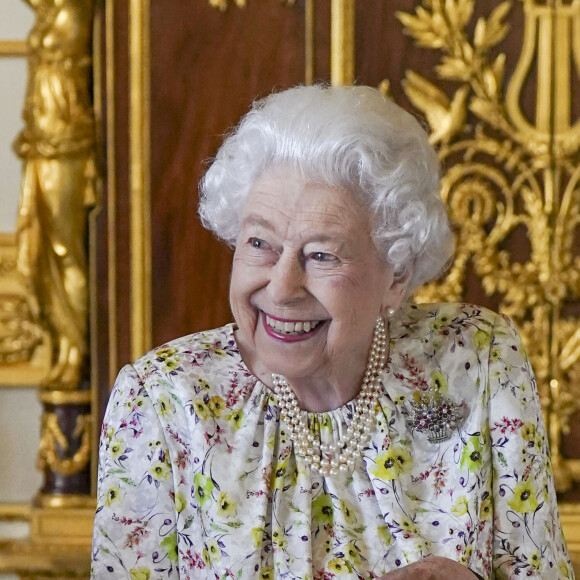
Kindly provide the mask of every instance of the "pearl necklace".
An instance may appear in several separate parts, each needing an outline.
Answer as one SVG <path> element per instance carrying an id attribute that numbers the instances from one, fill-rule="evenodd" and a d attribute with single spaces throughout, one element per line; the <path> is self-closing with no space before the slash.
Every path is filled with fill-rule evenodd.
<path id="1" fill-rule="evenodd" d="M 300 408 L 292 389 L 283 375 L 272 373 L 274 390 L 277 397 L 281 416 L 288 426 L 290 437 L 298 454 L 302 456 L 310 469 L 324 475 L 334 476 L 340 471 L 346 471 L 354 465 L 356 457 L 360 455 L 368 442 L 375 421 L 374 412 L 382 388 L 379 376 L 380 372 L 385 366 L 387 358 L 387 335 L 383 317 L 378 317 L 361 390 L 354 400 L 354 415 L 344 434 L 335 445 L 322 443 L 309 427 L 308 413 Z"/>

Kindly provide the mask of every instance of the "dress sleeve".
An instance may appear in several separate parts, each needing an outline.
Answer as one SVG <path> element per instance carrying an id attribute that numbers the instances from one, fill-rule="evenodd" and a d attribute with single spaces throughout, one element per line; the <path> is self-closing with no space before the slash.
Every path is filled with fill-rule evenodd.
<path id="1" fill-rule="evenodd" d="M 157 412 L 140 376 L 132 366 L 127 366 L 120 372 L 109 400 L 100 436 L 97 505 L 93 537 L 91 579 L 118 578 L 136 580 L 178 578 L 176 520 L 174 502 L 174 486 L 168 448 Z"/>
<path id="2" fill-rule="evenodd" d="M 559 519 L 548 444 L 539 397 L 533 372 L 522 343 L 512 321 L 506 317 L 498 316 L 492 335 L 489 353 L 489 424 L 493 463 L 493 502 L 494 518 L 493 559 L 494 579 L 520 579 L 528 576 L 545 579 L 574 578 L 573 571 L 567 551 Z"/>

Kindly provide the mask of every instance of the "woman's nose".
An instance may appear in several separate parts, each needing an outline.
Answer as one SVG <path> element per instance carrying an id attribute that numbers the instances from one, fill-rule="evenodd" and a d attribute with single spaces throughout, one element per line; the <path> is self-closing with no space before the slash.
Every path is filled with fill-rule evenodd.
<path id="1" fill-rule="evenodd" d="M 278 305 L 287 305 L 300 299 L 305 295 L 304 282 L 304 277 L 305 273 L 302 265 L 298 257 L 292 256 L 285 256 L 282 254 L 272 269 L 268 289 L 273 304 Z"/>

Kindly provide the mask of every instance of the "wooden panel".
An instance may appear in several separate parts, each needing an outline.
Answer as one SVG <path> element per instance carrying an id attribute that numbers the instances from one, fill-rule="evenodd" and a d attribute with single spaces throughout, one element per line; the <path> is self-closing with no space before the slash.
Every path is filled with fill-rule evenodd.
<path id="1" fill-rule="evenodd" d="M 231 252 L 202 228 L 197 217 L 197 185 L 203 171 L 203 160 L 215 153 L 222 136 L 248 108 L 253 99 L 271 91 L 273 87 L 283 88 L 302 81 L 304 77 L 304 28 L 303 5 L 287 6 L 278 1 L 259 2 L 251 1 L 243 10 L 232 6 L 223 14 L 202 1 L 185 3 L 181 0 L 155 0 L 151 6 L 152 77 L 151 82 L 151 173 L 153 268 L 153 343 L 157 344 L 180 335 L 222 324 L 231 319 L 228 303 L 228 292 Z"/>

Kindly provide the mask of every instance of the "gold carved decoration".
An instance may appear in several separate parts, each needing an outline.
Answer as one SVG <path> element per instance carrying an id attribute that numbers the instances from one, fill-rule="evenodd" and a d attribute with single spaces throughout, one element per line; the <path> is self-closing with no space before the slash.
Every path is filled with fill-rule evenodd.
<path id="1" fill-rule="evenodd" d="M 513 2 L 502 2 L 486 17 L 479 18 L 470 36 L 466 31 L 474 9 L 474 0 L 424 0 L 414 13 L 397 13 L 405 31 L 421 46 L 443 52 L 436 70 L 437 77 L 456 86 L 451 97 L 418 73 L 409 70 L 403 83 L 409 100 L 424 113 L 431 127 L 431 142 L 439 146 L 439 156 L 446 171 L 442 178 L 442 193 L 456 231 L 457 251 L 456 260 L 444 279 L 418 292 L 418 300 L 461 300 L 467 273 L 475 273 L 487 295 L 499 298 L 501 309 L 517 321 L 534 366 L 550 432 L 552 457 L 558 489 L 568 489 L 575 475 L 577 462 L 563 459 L 560 450 L 561 435 L 567 431 L 571 415 L 580 408 L 580 318 L 574 310 L 580 296 L 580 259 L 575 236 L 580 225 L 580 121 L 572 122 L 570 97 L 573 75 L 580 75 L 580 1 L 539 3 L 534 0 L 523 0 L 525 24 L 522 52 L 514 73 L 503 96 L 505 55 L 501 53 L 492 58 L 491 53 L 508 33 L 507 17 Z M 519 104 L 525 83 L 531 75 L 536 75 L 536 117 L 529 119 Z M 515 258 L 505 248 L 515 238 L 526 255 Z M 466 125 L 468 111 L 475 117 L 474 125 Z"/>
<path id="2" fill-rule="evenodd" d="M 217 8 L 223 11 L 227 10 L 228 6 L 228 0 L 209 0 L 209 4 L 213 7 Z M 241 8 L 246 7 L 247 0 L 231 0 L 234 4 Z M 295 0 L 280 0 L 289 5 L 294 5 Z"/>
<path id="3" fill-rule="evenodd" d="M 48 372 L 48 347 L 45 334 L 35 321 L 34 308 L 35 301 L 31 297 L 16 269 L 17 247 L 15 234 L 0 233 L 0 385 L 15 386 L 29 386 L 37 383 Z"/>
<path id="4" fill-rule="evenodd" d="M 49 412 L 43 414 L 41 433 L 41 439 L 39 447 L 37 469 L 42 470 L 48 467 L 52 471 L 66 476 L 70 476 L 83 470 L 88 464 L 90 457 L 90 434 L 92 422 L 90 415 L 78 415 L 73 437 L 81 438 L 81 444 L 72 456 L 68 457 L 63 456 L 69 449 L 69 442 L 60 428 L 57 415 Z"/>
<path id="5" fill-rule="evenodd" d="M 0 278 L 2 282 L 0 306 L 0 365 L 11 365 L 22 362 L 30 361 L 36 348 L 42 342 L 42 334 L 40 328 L 33 322 L 29 300 L 16 272 L 16 251 L 15 242 L 10 234 L 4 234 L 0 240 Z"/>
<path id="6" fill-rule="evenodd" d="M 0 364 L 10 364 L 30 360 L 36 347 L 41 340 L 42 336 L 37 325 L 31 320 L 29 306 L 25 298 L 18 294 L 4 294 L 0 303 Z"/>
<path id="7" fill-rule="evenodd" d="M 52 352 L 51 369 L 44 385 L 50 387 L 75 389 L 81 381 L 87 352 L 88 301 L 86 243 L 87 211 L 95 203 L 94 188 L 95 171 L 93 155 L 94 127 L 90 93 L 90 64 L 92 0 L 26 0 L 38 17 L 28 37 L 29 57 L 29 71 L 27 91 L 23 114 L 25 125 L 15 144 L 15 151 L 24 161 L 23 187 L 18 219 L 18 269 L 28 282 L 32 294 L 37 300 L 38 320 L 50 335 Z"/>

